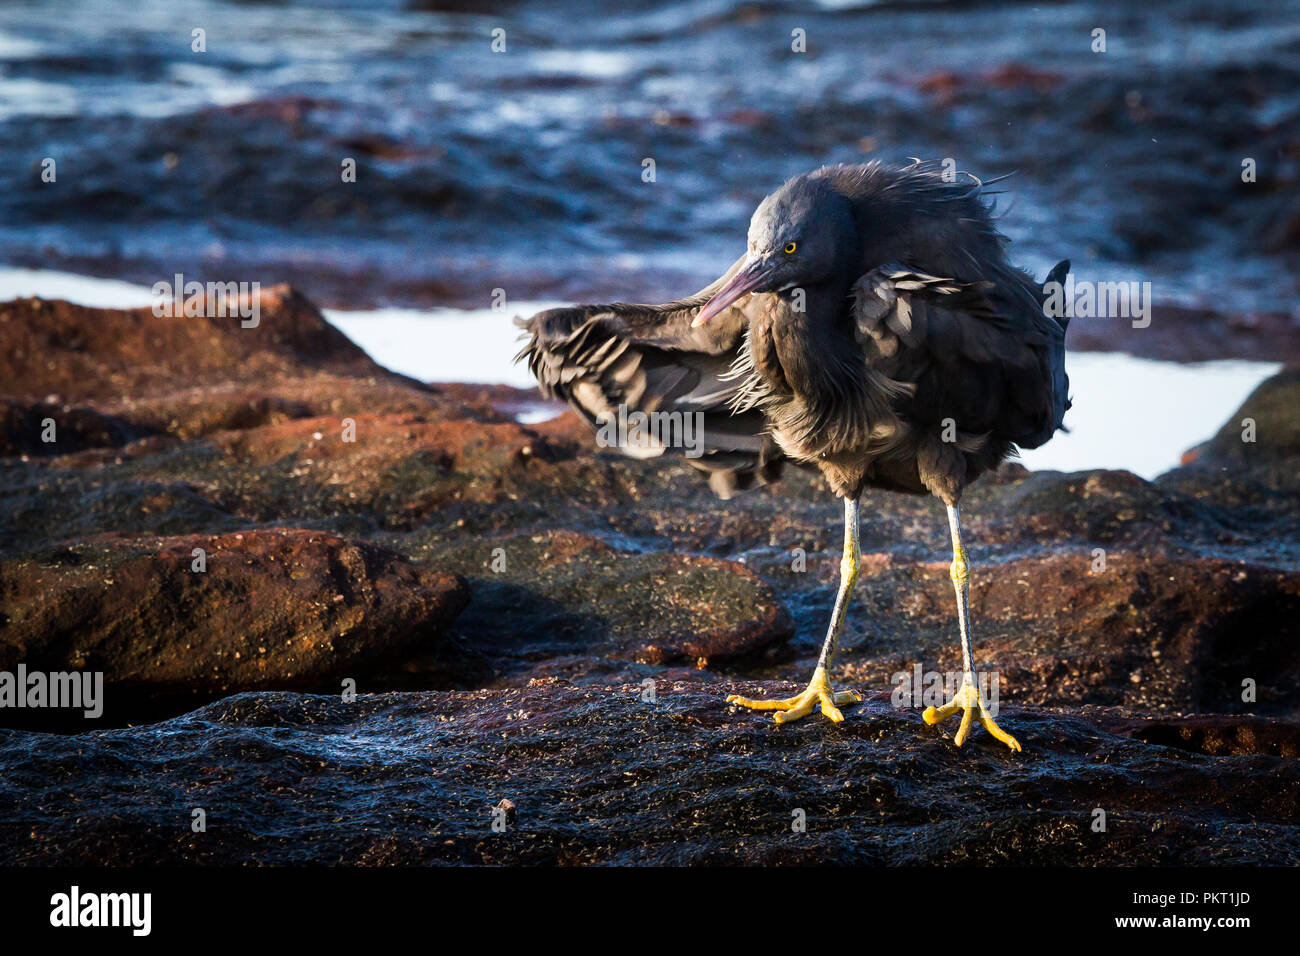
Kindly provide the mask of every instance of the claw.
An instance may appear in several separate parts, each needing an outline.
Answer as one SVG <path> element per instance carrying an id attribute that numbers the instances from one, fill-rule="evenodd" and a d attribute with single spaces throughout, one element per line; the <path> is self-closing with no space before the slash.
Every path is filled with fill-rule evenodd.
<path id="1" fill-rule="evenodd" d="M 989 734 L 1017 753 L 1023 749 L 1015 738 L 1001 729 L 989 714 L 982 701 L 974 684 L 967 680 L 950 702 L 939 708 L 931 706 L 926 708 L 922 715 L 924 721 L 932 726 L 962 711 L 962 720 L 952 742 L 960 748 L 968 737 L 974 715 L 977 713 L 981 724 Z"/>
<path id="2" fill-rule="evenodd" d="M 862 700 L 861 694 L 851 691 L 834 692 L 831 688 L 823 668 L 818 667 L 805 691 L 795 697 L 769 700 L 753 699 L 734 694 L 726 698 L 728 703 L 756 710 L 778 710 L 773 719 L 779 724 L 797 720 L 811 713 L 815 704 L 819 706 L 821 713 L 835 723 L 843 722 L 844 716 L 836 705 L 857 703 Z"/>

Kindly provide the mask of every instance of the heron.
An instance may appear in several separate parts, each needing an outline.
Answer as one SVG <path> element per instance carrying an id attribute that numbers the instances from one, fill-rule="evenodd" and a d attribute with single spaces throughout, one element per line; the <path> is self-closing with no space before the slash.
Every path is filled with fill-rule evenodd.
<path id="1" fill-rule="evenodd" d="M 792 697 L 760 700 L 730 694 L 727 703 L 774 713 L 777 724 L 800 719 L 817 710 L 836 724 L 845 718 L 840 706 L 862 701 L 860 693 L 831 686 L 832 664 L 860 569 L 859 508 L 863 494 L 876 491 L 934 495 L 946 508 L 952 551 L 949 573 L 955 594 L 963 677 L 952 699 L 922 711 L 928 725 L 962 714 L 953 742 L 960 748 L 977 720 L 990 735 L 1016 752 L 1021 744 L 998 725 L 978 689 L 969 603 L 970 565 L 962 539 L 960 502 L 966 486 L 1024 448 L 1038 448 L 1060 428 L 1070 404 L 1064 342 L 1068 320 L 1049 307 L 1050 290 L 1070 271 L 1068 259 L 1055 266 L 1041 284 L 1008 260 L 1006 237 L 997 229 L 994 183 L 951 171 L 951 164 L 919 161 L 828 166 L 791 178 L 761 201 L 749 222 L 746 252 L 715 282 L 685 299 L 656 305 L 613 303 L 546 310 L 520 322 L 527 340 L 517 359 L 526 359 L 544 395 L 564 399 L 596 429 L 620 410 L 696 415 L 703 428 L 703 452 L 689 459 L 720 498 L 778 479 L 786 463 L 818 470 L 843 504 L 843 544 L 834 609 L 807 689 Z M 620 449 L 643 459 L 672 452 L 671 443 L 649 435 Z"/>

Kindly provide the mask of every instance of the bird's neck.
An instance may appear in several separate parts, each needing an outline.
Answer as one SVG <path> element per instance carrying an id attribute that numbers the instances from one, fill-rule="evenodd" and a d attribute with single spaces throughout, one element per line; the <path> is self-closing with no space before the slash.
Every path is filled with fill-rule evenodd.
<path id="1" fill-rule="evenodd" d="M 816 283 L 809 283 L 777 294 L 783 307 L 778 312 L 777 321 L 788 323 L 798 331 L 798 336 L 815 342 L 841 326 L 847 329 L 849 317 L 850 292 L 854 280 L 832 277 Z"/>
<path id="2" fill-rule="evenodd" d="M 848 384 L 840 381 L 852 365 L 852 335 L 848 325 L 849 283 L 825 282 L 781 293 L 781 306 L 772 315 L 772 335 L 779 360 L 791 388 L 809 398 L 822 395 L 828 390 L 838 391 Z"/>

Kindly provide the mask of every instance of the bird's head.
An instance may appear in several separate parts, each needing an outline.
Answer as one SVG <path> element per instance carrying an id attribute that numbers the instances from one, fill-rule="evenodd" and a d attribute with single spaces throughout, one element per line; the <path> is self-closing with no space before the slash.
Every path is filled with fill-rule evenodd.
<path id="1" fill-rule="evenodd" d="M 850 270 L 858 258 L 855 225 L 850 202 L 821 177 L 806 175 L 791 180 L 762 201 L 751 218 L 747 254 L 739 269 L 714 295 L 691 323 L 700 326 L 748 293 L 781 292 L 822 283 Z"/>

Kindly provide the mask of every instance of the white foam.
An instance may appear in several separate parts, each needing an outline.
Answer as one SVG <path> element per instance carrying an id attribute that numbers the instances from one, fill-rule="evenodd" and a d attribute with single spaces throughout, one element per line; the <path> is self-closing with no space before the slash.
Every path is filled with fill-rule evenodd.
<path id="1" fill-rule="evenodd" d="M 124 309 L 151 305 L 154 299 L 150 288 L 122 281 L 70 274 L 57 271 L 2 267 L 0 271 L 0 302 L 17 298 L 38 297 L 46 299 L 61 299 L 85 306 Z"/>
<path id="2" fill-rule="evenodd" d="M 525 365 L 513 365 L 512 360 L 521 347 L 521 332 L 513 323 L 514 316 L 527 316 L 563 303 L 539 302 L 517 302 L 502 310 L 441 308 L 424 310 L 391 308 L 360 312 L 324 310 L 325 317 L 384 367 L 424 381 L 502 384 L 528 388 L 535 384 Z"/>
<path id="3" fill-rule="evenodd" d="M 31 39 L 0 31 L 0 60 L 7 60 L 30 59 L 48 53 L 49 47 L 45 44 Z"/>

